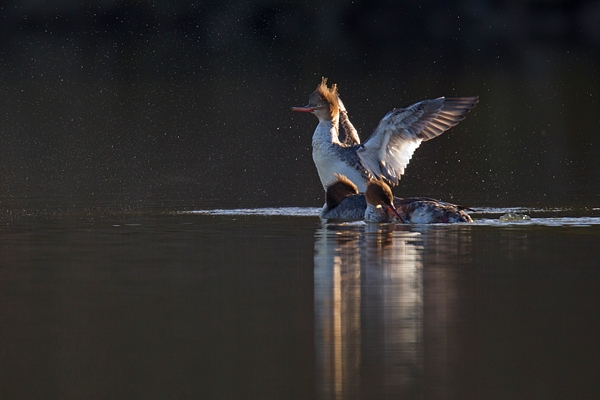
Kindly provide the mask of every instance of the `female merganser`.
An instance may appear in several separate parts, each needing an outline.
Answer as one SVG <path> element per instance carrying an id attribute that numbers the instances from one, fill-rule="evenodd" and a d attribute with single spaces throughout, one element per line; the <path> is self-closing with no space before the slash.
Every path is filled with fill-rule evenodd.
<path id="1" fill-rule="evenodd" d="M 343 175 L 336 175 L 336 181 L 327 187 L 326 203 L 320 215 L 324 219 L 357 220 L 365 220 L 369 222 L 392 222 L 397 221 L 416 224 L 443 223 L 472 222 L 471 218 L 465 211 L 465 207 L 422 197 L 402 198 L 394 197 L 388 185 L 383 182 L 374 180 L 368 183 L 365 194 L 359 194 L 357 187 Z"/>
<path id="2" fill-rule="evenodd" d="M 327 187 L 326 194 L 326 202 L 321 212 L 320 217 L 324 219 L 353 220 L 360 220 L 364 219 L 365 211 L 367 207 L 367 203 L 364 195 L 360 194 L 355 184 L 343 175 L 335 174 L 336 180 Z"/>
<path id="3" fill-rule="evenodd" d="M 327 80 L 323 78 L 321 83 L 309 98 L 309 105 L 302 107 L 292 107 L 293 111 L 313 113 L 320 120 L 312 137 L 313 157 L 319 176 L 324 188 L 335 179 L 334 174 L 343 174 L 356 184 L 361 192 L 365 191 L 368 182 L 373 179 L 383 180 L 393 186 L 397 184 L 414 152 L 421 142 L 433 139 L 460 122 L 465 116 L 478 102 L 478 96 L 451 98 L 440 97 L 435 99 L 421 101 L 405 108 L 394 109 L 385 115 L 366 142 L 361 144 L 358 135 L 349 120 L 345 109 L 339 98 L 335 84 L 330 88 L 326 85 Z M 338 129 L 341 122 L 342 130 Z"/>

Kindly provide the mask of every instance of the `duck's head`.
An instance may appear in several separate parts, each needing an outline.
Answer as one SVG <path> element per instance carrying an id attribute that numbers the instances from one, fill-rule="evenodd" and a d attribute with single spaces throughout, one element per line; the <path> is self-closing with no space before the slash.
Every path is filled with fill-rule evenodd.
<path id="1" fill-rule="evenodd" d="M 331 209 L 335 208 L 338 205 L 347 197 L 358 194 L 358 189 L 356 185 L 345 176 L 340 174 L 334 174 L 336 179 L 332 183 L 327 186 L 326 195 L 326 203 L 328 208 Z"/>
<path id="2" fill-rule="evenodd" d="M 306 112 L 313 113 L 321 121 L 331 121 L 339 114 L 339 106 L 337 89 L 337 85 L 333 84 L 330 89 L 327 85 L 327 79 L 323 77 L 321 82 L 313 93 L 309 97 L 309 101 L 308 105 L 301 107 L 292 107 L 292 110 L 298 112 Z"/>
<path id="3" fill-rule="evenodd" d="M 381 208 L 386 209 L 392 212 L 397 217 L 399 221 L 404 222 L 404 219 L 400 216 L 395 207 L 393 202 L 394 200 L 394 196 L 389 186 L 384 182 L 376 180 L 371 180 L 368 184 L 366 189 L 365 196 L 367 203 L 377 208 Z"/>

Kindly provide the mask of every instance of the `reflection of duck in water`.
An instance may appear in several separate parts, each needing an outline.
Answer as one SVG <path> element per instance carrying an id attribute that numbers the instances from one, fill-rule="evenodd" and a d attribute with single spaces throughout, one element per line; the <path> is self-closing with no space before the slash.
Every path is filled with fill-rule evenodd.
<path id="1" fill-rule="evenodd" d="M 292 111 L 312 113 L 320 120 L 312 137 L 313 157 L 319 176 L 324 187 L 335 179 L 334 174 L 343 174 L 358 187 L 360 191 L 365 191 L 367 183 L 372 179 L 384 180 L 392 186 L 397 184 L 414 152 L 422 142 L 435 138 L 463 120 L 465 116 L 478 102 L 478 96 L 451 98 L 441 97 L 429 100 L 424 100 L 407 107 L 394 109 L 384 116 L 368 139 L 362 144 L 356 131 L 350 122 L 345 107 L 338 96 L 336 84 L 329 88 L 325 78 L 310 96 L 308 106 L 292 107 Z"/>
<path id="2" fill-rule="evenodd" d="M 343 175 L 336 175 L 336 180 L 327 187 L 326 204 L 321 213 L 321 218 L 326 219 L 359 220 L 363 219 L 370 222 L 390 222 L 399 221 L 405 223 L 422 224 L 439 223 L 472 222 L 464 207 L 428 198 L 419 197 L 403 198 L 394 197 L 388 185 L 380 181 L 370 181 L 364 194 L 359 194 L 357 187 Z"/>

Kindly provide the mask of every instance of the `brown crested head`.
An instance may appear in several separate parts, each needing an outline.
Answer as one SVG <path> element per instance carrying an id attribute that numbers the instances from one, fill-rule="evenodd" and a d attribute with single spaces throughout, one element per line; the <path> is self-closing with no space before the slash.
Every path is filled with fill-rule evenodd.
<path id="1" fill-rule="evenodd" d="M 312 93 L 309 99 L 309 104 L 315 106 L 321 105 L 325 106 L 325 102 L 329 107 L 329 113 L 332 120 L 339 112 L 337 85 L 333 84 L 330 89 L 327 85 L 327 78 L 323 77 L 321 83 L 317 86 L 316 90 Z"/>
<path id="2" fill-rule="evenodd" d="M 340 174 L 335 174 L 336 180 L 327 186 L 326 197 L 327 208 L 332 209 L 338 205 L 347 197 L 358 194 L 358 189 L 356 185 L 345 176 Z"/>
<path id="3" fill-rule="evenodd" d="M 389 186 L 385 182 L 374 180 L 372 180 L 368 183 L 365 195 L 367 202 L 371 204 L 376 206 L 380 205 L 385 206 L 393 206 L 393 202 L 394 198 L 393 194 Z"/>

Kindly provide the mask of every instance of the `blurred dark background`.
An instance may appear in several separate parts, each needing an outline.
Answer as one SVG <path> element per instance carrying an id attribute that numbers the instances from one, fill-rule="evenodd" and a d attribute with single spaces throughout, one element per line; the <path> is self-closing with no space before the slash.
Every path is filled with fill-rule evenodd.
<path id="1" fill-rule="evenodd" d="M 203 207 L 321 206 L 324 197 L 311 156 L 311 137 L 317 122 L 316 117 L 291 113 L 290 106 L 304 105 L 323 75 L 339 86 L 340 93 L 364 141 L 386 111 L 427 98 L 479 94 L 480 103 L 467 119 L 441 137 L 420 146 L 395 194 L 432 196 L 476 206 L 534 205 L 543 207 L 597 205 L 600 199 L 600 75 L 600 1 L 514 1 L 470 0 L 403 2 L 388 0 L 315 2 L 269 1 L 140 2 L 110 1 L 3 1 L 0 13 L 0 205 L 6 210 L 46 207 L 95 207 L 98 203 L 119 208 L 164 206 Z"/>

